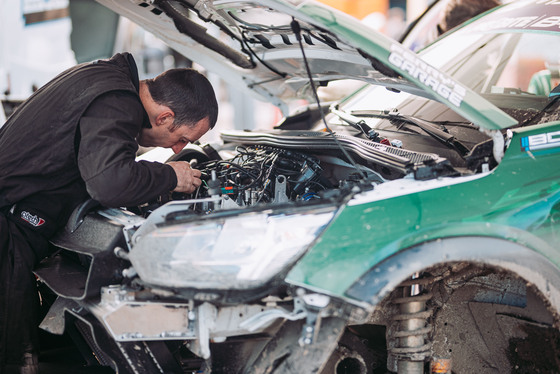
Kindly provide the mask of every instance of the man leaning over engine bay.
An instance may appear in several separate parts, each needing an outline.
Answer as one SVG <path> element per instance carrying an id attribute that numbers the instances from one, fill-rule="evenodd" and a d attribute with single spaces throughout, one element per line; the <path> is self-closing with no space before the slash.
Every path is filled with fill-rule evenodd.
<path id="1" fill-rule="evenodd" d="M 178 161 L 165 164 L 135 160 L 139 145 L 171 148 L 177 154 L 186 144 L 197 140 L 214 126 L 217 120 L 218 106 L 213 88 L 203 75 L 192 69 L 171 69 L 153 79 L 139 80 L 136 65 L 131 54 L 122 52 L 109 59 L 79 65 L 63 72 L 37 91 L 16 109 L 0 130 L 0 371 L 4 374 L 6 366 L 17 368 L 22 373 L 37 373 L 38 305 L 35 279 L 31 269 L 49 253 L 49 238 L 66 223 L 74 208 L 89 197 L 108 207 L 139 206 L 171 191 L 191 193 L 201 184 L 200 171 L 191 169 L 189 163 Z"/>

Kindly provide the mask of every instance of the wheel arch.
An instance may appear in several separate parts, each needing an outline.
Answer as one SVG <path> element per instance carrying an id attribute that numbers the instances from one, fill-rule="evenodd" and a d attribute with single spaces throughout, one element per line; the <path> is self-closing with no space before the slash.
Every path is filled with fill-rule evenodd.
<path id="1" fill-rule="evenodd" d="M 560 313 L 560 269 L 542 254 L 521 244 L 498 238 L 479 237 L 457 237 L 445 238 L 423 243 L 401 251 L 383 261 L 362 275 L 344 294 L 349 297 L 376 306 L 398 286 L 402 281 L 409 279 L 411 275 L 425 270 L 429 268 L 447 263 L 466 262 L 498 268 L 513 273 L 532 285 L 540 292 L 550 305 L 556 316 Z"/>

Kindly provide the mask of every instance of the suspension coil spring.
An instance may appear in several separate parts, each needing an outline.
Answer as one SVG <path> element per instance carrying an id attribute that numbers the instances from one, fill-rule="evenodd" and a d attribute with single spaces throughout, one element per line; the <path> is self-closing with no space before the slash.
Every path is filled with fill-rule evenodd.
<path id="1" fill-rule="evenodd" d="M 433 311 L 426 307 L 426 302 L 432 298 L 432 293 L 424 289 L 428 285 L 432 283 L 433 279 L 429 277 L 419 278 L 415 275 L 412 279 L 406 281 L 401 284 L 402 296 L 391 301 L 399 306 L 399 313 L 392 318 L 397 324 L 397 330 L 392 332 L 391 336 L 393 343 L 389 350 L 395 361 L 398 374 L 420 374 L 424 373 L 424 363 L 431 353 L 431 348 L 432 344 L 429 338 L 432 328 L 428 321 L 432 317 Z"/>

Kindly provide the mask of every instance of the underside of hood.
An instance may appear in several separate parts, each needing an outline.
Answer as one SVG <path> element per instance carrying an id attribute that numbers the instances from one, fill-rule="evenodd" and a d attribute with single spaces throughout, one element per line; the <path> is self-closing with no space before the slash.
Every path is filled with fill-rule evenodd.
<path id="1" fill-rule="evenodd" d="M 364 25 L 354 18 L 313 1 L 248 0 L 244 1 L 220 0 L 155 0 L 149 3 L 141 0 L 96 0 L 133 21 L 166 42 L 169 46 L 206 69 L 221 76 L 225 81 L 237 88 L 245 89 L 258 99 L 271 102 L 288 115 L 289 101 L 312 98 L 308 74 L 301 50 L 303 46 L 315 87 L 340 79 L 353 79 L 387 87 L 392 90 L 404 91 L 443 102 L 466 118 L 483 127 L 494 129 L 511 126 L 516 121 L 488 102 L 442 73 L 430 67 L 414 54 L 393 40 Z M 432 78 L 427 82 L 426 75 Z M 410 69 L 411 63 L 416 69 Z"/>

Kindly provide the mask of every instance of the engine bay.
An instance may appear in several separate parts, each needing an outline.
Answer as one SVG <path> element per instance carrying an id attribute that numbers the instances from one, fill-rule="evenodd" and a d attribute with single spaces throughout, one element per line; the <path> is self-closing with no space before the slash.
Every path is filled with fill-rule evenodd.
<path id="1" fill-rule="evenodd" d="M 324 132 L 304 131 L 270 131 L 237 131 L 223 132 L 221 136 L 224 143 L 218 151 L 208 145 L 202 146 L 190 145 L 179 154 L 172 157 L 167 161 L 186 161 L 202 173 L 202 185 L 192 194 L 173 193 L 159 204 L 172 200 L 188 200 L 192 202 L 190 210 L 198 214 L 207 214 L 215 210 L 244 208 L 259 205 L 301 203 L 340 198 L 385 182 L 413 174 L 415 179 L 429 179 L 444 175 L 458 174 L 448 160 L 432 153 L 417 152 L 348 135 L 332 135 Z"/>
<path id="2" fill-rule="evenodd" d="M 228 159 L 206 161 L 194 166 L 202 172 L 202 184 L 193 194 L 173 194 L 172 199 L 202 201 L 193 205 L 193 210 L 199 213 L 209 212 L 216 209 L 232 209 L 253 206 L 260 204 L 279 204 L 297 201 L 302 202 L 327 198 L 335 190 L 358 183 L 361 177 L 351 166 L 331 157 L 314 155 L 270 146 L 240 145 L 235 147 L 235 155 Z M 384 178 L 370 170 L 367 175 L 371 182 L 380 183 Z M 211 197 L 219 200 L 218 205 L 204 201 Z"/>
<path id="3" fill-rule="evenodd" d="M 333 188 L 333 184 L 322 175 L 324 171 L 320 164 L 320 160 L 315 157 L 298 152 L 265 146 L 239 146 L 235 148 L 237 153 L 232 159 L 226 160 L 211 161 L 200 166 L 206 190 L 197 192 L 208 196 L 217 194 L 226 195 L 239 206 L 247 206 L 261 203 L 278 203 L 296 200 L 301 200 L 305 201 L 319 197 L 318 193 Z"/>

